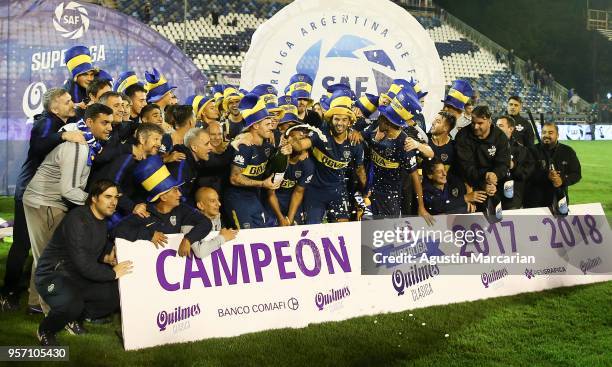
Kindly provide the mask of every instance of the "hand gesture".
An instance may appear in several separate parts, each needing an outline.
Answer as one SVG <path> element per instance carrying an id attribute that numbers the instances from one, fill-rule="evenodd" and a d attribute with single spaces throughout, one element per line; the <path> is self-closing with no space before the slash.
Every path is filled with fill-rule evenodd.
<path id="1" fill-rule="evenodd" d="M 161 246 L 162 248 L 166 246 L 164 245 L 167 244 L 167 237 L 164 233 L 157 231 L 155 231 L 151 240 L 151 242 L 155 245 L 156 249 L 160 247 Z"/>
<path id="2" fill-rule="evenodd" d="M 132 272 L 133 266 L 131 261 L 124 261 L 114 266 L 113 269 L 115 273 L 115 279 L 118 279 L 123 276 Z"/>
<path id="3" fill-rule="evenodd" d="M 404 146 L 404 150 L 407 151 L 418 150 L 420 143 L 415 140 L 412 138 L 408 137 L 405 141 Z"/>
<path id="4" fill-rule="evenodd" d="M 103 262 L 112 266 L 113 266 L 117 265 L 116 252 L 116 248 L 114 245 L 110 254 L 104 255 Z"/>
<path id="5" fill-rule="evenodd" d="M 496 185 L 492 184 L 486 184 L 486 186 L 485 191 L 488 196 L 492 196 L 496 194 L 497 189 Z"/>
<path id="6" fill-rule="evenodd" d="M 264 183 L 262 184 L 265 189 L 271 190 L 275 190 L 279 188 L 281 184 L 282 180 L 278 180 L 278 182 L 274 183 L 272 180 L 272 179 L 274 175 L 272 175 L 262 182 Z"/>
<path id="7" fill-rule="evenodd" d="M 487 198 L 487 192 L 483 191 L 473 191 L 464 195 L 465 202 L 467 203 L 483 203 Z"/>
<path id="8" fill-rule="evenodd" d="M 235 239 L 238 232 L 238 230 L 229 229 L 225 228 L 222 228 L 219 233 L 225 240 L 226 242 Z"/>
<path id="9" fill-rule="evenodd" d="M 286 155 L 290 155 L 292 152 L 292 147 L 288 140 L 283 137 L 281 137 L 280 146 L 281 149 L 280 150 L 281 154 Z"/>
<path id="10" fill-rule="evenodd" d="M 493 172 L 487 172 L 485 178 L 487 184 L 497 185 L 497 177 L 495 173 Z"/>
<path id="11" fill-rule="evenodd" d="M 419 207 L 418 210 L 418 215 L 424 218 L 426 222 L 429 226 L 432 226 L 435 222 L 435 220 L 428 212 L 424 207 Z"/>
<path id="12" fill-rule="evenodd" d="M 140 203 L 135 206 L 132 213 L 135 214 L 141 218 L 147 218 L 151 215 L 150 214 L 147 210 L 147 205 L 144 203 Z"/>
<path id="13" fill-rule="evenodd" d="M 183 238 L 179 246 L 178 251 L 179 256 L 183 257 L 187 256 L 188 258 L 191 254 L 191 243 L 187 238 Z"/>
<path id="14" fill-rule="evenodd" d="M 146 154 L 144 152 L 139 146 L 133 145 L 132 148 L 132 154 L 134 158 L 134 159 L 139 161 L 144 159 L 146 158 Z"/>
<path id="15" fill-rule="evenodd" d="M 74 130 L 76 131 L 67 131 L 62 133 L 61 136 L 62 140 L 69 142 L 73 142 L 81 144 L 87 144 L 86 140 L 85 140 L 83 132 L 79 130 Z"/>
<path id="16" fill-rule="evenodd" d="M 164 157 L 164 163 L 177 162 L 186 159 L 186 155 L 183 153 L 176 151 L 174 151 Z"/>
<path id="17" fill-rule="evenodd" d="M 363 141 L 363 138 L 360 132 L 356 130 L 351 130 L 348 135 L 349 140 L 352 146 L 359 144 Z"/>

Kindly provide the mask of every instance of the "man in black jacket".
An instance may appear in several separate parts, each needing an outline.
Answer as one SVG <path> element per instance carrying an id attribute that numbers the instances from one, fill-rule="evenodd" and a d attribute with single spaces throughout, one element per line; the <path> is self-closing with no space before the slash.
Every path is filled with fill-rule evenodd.
<path id="1" fill-rule="evenodd" d="M 534 170 L 529 182 L 525 197 L 525 207 L 547 207 L 551 206 L 556 189 L 563 187 L 567 187 L 580 181 L 581 177 L 581 166 L 574 150 L 570 147 L 558 142 L 558 129 L 555 124 L 550 122 L 543 125 L 542 130 L 542 144 L 536 144 L 532 151 L 535 162 Z"/>
<path id="2" fill-rule="evenodd" d="M 502 205 L 503 209 L 519 209 L 523 207 L 523 201 L 526 182 L 534 168 L 534 163 L 530 151 L 520 143 L 515 128 L 515 121 L 510 115 L 505 115 L 498 118 L 496 125 L 505 133 L 509 140 L 511 152 L 510 171 L 510 175 L 509 180 L 513 181 L 513 185 L 503 184 L 509 187 L 504 187 L 504 193 L 502 201 Z M 513 188 L 510 190 L 510 186 Z"/>
<path id="3" fill-rule="evenodd" d="M 127 261 L 117 264 L 113 249 L 108 245 L 106 219 L 114 213 L 119 197 L 119 193 L 114 183 L 104 180 L 95 183 L 85 205 L 77 208 L 68 213 L 58 228 L 38 261 L 35 282 L 37 290 L 43 299 L 50 307 L 50 311 L 40 324 L 37 335 L 42 346 L 58 345 L 54 335 L 65 327 L 70 333 L 79 335 L 86 333 L 81 322 L 86 318 L 100 318 L 108 315 L 119 309 L 119 293 L 116 279 L 131 272 L 132 263 Z"/>
<path id="4" fill-rule="evenodd" d="M 71 117 L 75 116 L 75 107 L 70 95 L 65 89 L 53 88 L 44 93 L 43 100 L 44 113 L 36 116 L 31 132 L 28 154 L 17 180 L 15 191 L 14 242 L 8 254 L 3 288 L 0 295 L 0 310 L 10 310 L 18 307 L 19 287 L 24 265 L 30 249 L 30 243 L 22 199 L 27 186 L 47 154 L 64 141 L 76 142 L 82 144 L 86 144 L 82 131 L 57 132 Z M 34 305 L 38 304 L 38 295 L 34 290 L 27 304 Z M 33 281 L 30 286 L 33 290 Z"/>
<path id="5" fill-rule="evenodd" d="M 516 140 L 524 146 L 529 149 L 533 148 L 534 143 L 535 133 L 532 126 L 529 121 L 528 121 L 520 115 L 522 108 L 522 99 L 518 96 L 512 96 L 508 98 L 507 106 L 507 110 L 508 114 L 514 119 L 515 123 L 515 130 Z"/>
<path id="6" fill-rule="evenodd" d="M 508 172 L 510 161 L 510 150 L 507 136 L 500 129 L 492 124 L 490 111 L 487 106 L 477 106 L 472 113 L 472 124 L 457 133 L 456 142 L 457 153 L 456 162 L 460 173 L 465 181 L 475 190 L 484 190 L 489 197 L 495 197 L 495 203 L 502 199 L 497 188 Z M 476 207 L 480 211 L 485 210 L 481 204 Z"/>

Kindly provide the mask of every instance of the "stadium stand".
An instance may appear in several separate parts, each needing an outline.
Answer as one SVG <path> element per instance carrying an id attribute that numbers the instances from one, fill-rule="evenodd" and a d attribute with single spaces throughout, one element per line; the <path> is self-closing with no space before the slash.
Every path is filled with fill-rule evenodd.
<path id="1" fill-rule="evenodd" d="M 282 2 L 245 0 L 230 3 L 217 0 L 209 1 L 206 7 L 196 4 L 188 8 L 184 15 L 183 3 L 164 0 L 151 1 L 150 26 L 174 43 L 181 47 L 212 82 L 217 82 L 219 72 L 238 74 L 253 33 L 258 26 L 284 6 Z M 518 95 L 522 97 L 527 108 L 536 111 L 550 113 L 562 111 L 563 107 L 560 98 L 554 99 L 550 92 L 524 80 L 521 75 L 512 73 L 505 60 L 498 60 L 492 52 L 476 44 L 457 29 L 435 16 L 422 16 L 418 15 L 417 19 L 428 31 L 442 60 L 446 86 L 450 85 L 453 80 L 460 78 L 469 80 L 479 93 L 479 101 L 489 104 L 496 112 L 504 109 L 503 102 L 509 95 Z M 142 3 L 119 0 L 118 9 L 143 20 Z M 186 16 L 186 22 L 181 21 Z"/>

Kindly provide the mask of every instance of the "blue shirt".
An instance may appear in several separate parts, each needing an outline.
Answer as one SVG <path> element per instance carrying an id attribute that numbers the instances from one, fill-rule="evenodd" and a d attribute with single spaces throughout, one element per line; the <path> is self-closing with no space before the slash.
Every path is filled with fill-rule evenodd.
<path id="1" fill-rule="evenodd" d="M 235 154 L 231 164 L 240 168 L 242 175 L 254 180 L 265 180 L 265 173 L 267 164 L 273 150 L 273 146 L 265 141 L 261 146 L 253 145 L 249 146 L 241 144 Z M 231 185 L 231 188 L 242 191 L 246 193 L 256 193 L 260 190 L 255 187 L 240 187 Z"/>
<path id="2" fill-rule="evenodd" d="M 376 127 L 370 126 L 363 132 L 363 136 L 369 147 L 370 151 L 370 157 L 374 175 L 373 180 L 373 190 L 377 192 L 392 193 L 398 193 L 401 189 L 401 169 L 404 169 L 411 173 L 415 171 L 417 167 L 417 157 L 415 151 L 405 151 L 404 144 L 408 136 L 402 132 L 396 139 L 383 139 L 380 141 L 373 140 L 376 134 Z"/>
<path id="3" fill-rule="evenodd" d="M 311 158 L 307 158 L 294 164 L 289 163 L 282 182 L 280 188 L 275 191 L 275 193 L 279 201 L 285 203 L 289 203 L 295 186 L 306 187 L 312 180 L 315 170 L 315 165 Z"/>
<path id="4" fill-rule="evenodd" d="M 432 148 L 435 157 L 441 160 L 444 165 L 447 173 L 452 166 L 455 158 L 455 144 L 454 140 L 450 139 L 448 143 L 444 145 L 440 146 L 434 144 L 431 138 L 431 134 L 428 134 L 429 138 L 428 145 Z"/>
<path id="5" fill-rule="evenodd" d="M 363 164 L 364 158 L 364 152 L 362 144 L 357 144 L 352 146 L 348 138 L 343 143 L 339 144 L 335 141 L 331 133 L 329 125 L 323 124 L 321 129 L 328 142 L 324 142 L 316 133 L 310 133 L 310 138 L 312 142 L 311 155 L 315 164 L 316 170 L 313 178 L 312 185 L 321 188 L 328 188 L 336 190 L 344 184 L 345 179 L 348 169 L 351 165 L 358 166 Z"/>

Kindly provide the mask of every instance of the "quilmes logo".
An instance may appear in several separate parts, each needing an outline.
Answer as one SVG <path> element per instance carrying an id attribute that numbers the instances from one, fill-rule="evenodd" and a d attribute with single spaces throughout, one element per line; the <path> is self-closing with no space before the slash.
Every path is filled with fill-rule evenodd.
<path id="1" fill-rule="evenodd" d="M 392 283 L 399 296 L 403 295 L 405 293 L 405 289 L 409 288 L 436 276 L 440 274 L 440 270 L 437 264 L 433 265 L 428 264 L 421 266 L 413 264 L 407 272 L 398 269 L 393 272 L 392 277 Z"/>
<path id="2" fill-rule="evenodd" d="M 43 82 L 34 82 L 29 85 L 26 89 L 22 98 L 22 108 L 24 113 L 28 118 L 27 123 L 32 123 L 34 116 L 43 112 L 43 96 L 47 89 Z"/>
<path id="3" fill-rule="evenodd" d="M 326 293 L 320 292 L 315 295 L 315 304 L 320 312 L 326 306 L 333 303 L 341 300 L 349 296 L 350 296 L 350 291 L 347 285 L 346 287 L 339 289 L 331 289 Z"/>
<path id="4" fill-rule="evenodd" d="M 167 327 L 171 325 L 188 319 L 192 317 L 200 314 L 201 310 L 199 304 L 195 304 L 187 307 L 176 306 L 174 310 L 168 311 L 162 311 L 158 313 L 156 321 L 160 331 L 164 331 Z"/>
<path id="5" fill-rule="evenodd" d="M 487 273 L 482 273 L 481 277 L 481 281 L 484 287 L 488 289 L 489 285 L 509 275 L 507 270 L 508 269 L 504 268 L 500 270 L 491 270 L 491 272 Z"/>
<path id="6" fill-rule="evenodd" d="M 82 5 L 71 0 L 67 5 L 62 1 L 56 8 L 54 12 L 53 21 L 54 28 L 60 33 L 62 37 L 70 39 L 77 39 L 83 36 L 87 31 L 89 27 L 89 20 L 86 8 Z"/>

